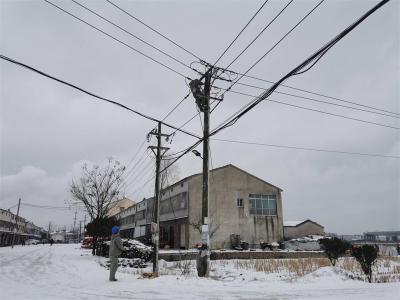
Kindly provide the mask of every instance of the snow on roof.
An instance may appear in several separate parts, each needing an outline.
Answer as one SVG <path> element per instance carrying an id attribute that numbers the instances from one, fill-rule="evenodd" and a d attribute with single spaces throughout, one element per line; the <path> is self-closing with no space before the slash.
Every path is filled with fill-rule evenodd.
<path id="1" fill-rule="evenodd" d="M 304 222 L 304 220 L 300 221 L 284 221 L 284 226 L 296 226 Z"/>

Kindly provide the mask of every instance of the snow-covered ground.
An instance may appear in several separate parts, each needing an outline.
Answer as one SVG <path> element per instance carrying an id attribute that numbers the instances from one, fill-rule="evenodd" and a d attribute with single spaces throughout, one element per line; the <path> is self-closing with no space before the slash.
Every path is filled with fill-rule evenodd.
<path id="1" fill-rule="evenodd" d="M 160 262 L 161 274 L 168 274 L 155 279 L 141 279 L 140 270 L 124 268 L 120 268 L 117 274 L 118 282 L 108 282 L 108 271 L 104 266 L 106 259 L 91 256 L 90 251 L 80 249 L 78 245 L 39 245 L 10 248 L 0 248 L 0 299 L 319 299 L 400 299 L 400 282 L 388 283 L 377 283 L 369 284 L 365 282 L 350 279 L 343 273 L 331 267 L 324 267 L 300 278 L 288 280 L 287 276 L 262 272 L 257 272 L 251 269 L 235 268 L 233 261 L 213 262 L 211 275 L 209 279 L 199 278 L 193 274 L 193 266 L 190 270 L 189 275 L 180 275 L 182 268 L 177 267 L 176 263 Z"/>

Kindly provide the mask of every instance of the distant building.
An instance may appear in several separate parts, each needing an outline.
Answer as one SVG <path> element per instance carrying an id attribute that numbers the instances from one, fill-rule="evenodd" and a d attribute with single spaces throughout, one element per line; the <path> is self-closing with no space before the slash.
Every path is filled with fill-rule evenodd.
<path id="1" fill-rule="evenodd" d="M 22 244 L 25 240 L 30 239 L 41 239 L 42 235 L 45 231 L 31 222 L 28 221 L 24 218 L 15 214 L 8 210 L 0 209 L 0 246 L 8 246 L 12 244 L 12 240 L 14 231 L 15 229 L 15 236 L 14 243 L 15 245 Z"/>
<path id="2" fill-rule="evenodd" d="M 66 240 L 66 232 L 64 231 L 60 232 L 54 232 L 50 234 L 51 238 L 55 241 L 53 242 L 60 243 L 64 243 Z"/>
<path id="3" fill-rule="evenodd" d="M 281 189 L 233 165 L 227 165 L 210 171 L 209 182 L 209 219 L 210 231 L 213 235 L 210 240 L 211 248 L 230 248 L 230 234 L 237 234 L 252 247 L 257 247 L 263 242 L 275 242 L 283 240 L 283 226 Z M 190 248 L 202 240 L 198 229 L 201 221 L 202 193 L 202 174 L 200 173 L 185 178 L 168 187 L 164 188 L 161 194 L 160 209 L 160 246 L 174 248 Z M 126 237 L 142 239 L 148 239 L 150 235 L 150 225 L 153 219 L 154 198 L 149 198 L 142 201 L 116 215 L 121 222 L 121 234 Z"/>
<path id="4" fill-rule="evenodd" d="M 364 235 L 364 239 L 365 241 L 374 242 L 393 242 L 395 243 L 400 242 L 400 231 L 378 231 L 374 232 L 365 232 Z"/>
<path id="5" fill-rule="evenodd" d="M 110 217 L 114 216 L 119 213 L 128 208 L 129 207 L 133 206 L 135 202 L 127 198 L 123 198 L 123 199 L 117 201 L 107 213 L 107 216 Z"/>
<path id="6" fill-rule="evenodd" d="M 296 238 L 300 238 L 309 235 L 324 235 L 324 227 L 317 223 L 309 219 L 301 221 L 285 221 L 284 224 L 284 234 L 285 240 L 293 239 Z"/>

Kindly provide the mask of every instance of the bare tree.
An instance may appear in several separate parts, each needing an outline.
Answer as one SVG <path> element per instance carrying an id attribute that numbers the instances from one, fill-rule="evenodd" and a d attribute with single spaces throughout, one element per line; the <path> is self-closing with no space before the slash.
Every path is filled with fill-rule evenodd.
<path id="1" fill-rule="evenodd" d="M 121 196 L 121 187 L 123 180 L 123 176 L 125 169 L 120 163 L 112 158 L 109 158 L 107 164 L 103 167 L 96 165 L 90 167 L 85 163 L 82 167 L 82 172 L 80 178 L 77 180 L 72 180 L 69 189 L 73 199 L 78 203 L 82 203 L 85 207 L 91 219 L 89 224 L 94 225 L 97 229 L 98 224 L 102 224 L 107 218 L 107 214 L 118 202 Z M 101 236 L 97 230 L 92 231 L 93 237 L 93 245 L 92 254 L 95 255 L 97 244 L 97 240 L 98 236 Z"/>
<path id="2" fill-rule="evenodd" d="M 208 218 L 209 226 L 209 238 L 211 239 L 214 235 L 219 229 L 221 225 L 220 223 L 216 222 L 215 218 L 213 218 L 212 216 Z M 189 222 L 189 224 L 201 234 L 202 224 L 201 218 L 199 215 L 198 217 Z"/>
<path id="3" fill-rule="evenodd" d="M 89 167 L 86 163 L 82 165 L 82 172 L 80 178 L 77 180 L 72 180 L 69 189 L 73 199 L 77 202 L 84 205 L 92 221 L 106 216 L 108 212 L 118 201 L 121 197 L 121 187 L 123 180 L 123 175 L 126 167 L 119 164 L 121 163 L 109 157 L 107 164 L 103 167 L 96 165 Z"/>
<path id="4" fill-rule="evenodd" d="M 160 175 L 160 180 L 161 190 L 162 190 L 171 184 L 172 184 L 178 181 L 180 176 L 179 177 L 180 170 L 178 165 L 174 164 L 169 167 L 170 163 L 171 165 L 172 159 L 163 159 L 161 162 L 161 168 L 159 169 L 163 170 Z M 169 168 L 165 169 L 167 167 Z"/>

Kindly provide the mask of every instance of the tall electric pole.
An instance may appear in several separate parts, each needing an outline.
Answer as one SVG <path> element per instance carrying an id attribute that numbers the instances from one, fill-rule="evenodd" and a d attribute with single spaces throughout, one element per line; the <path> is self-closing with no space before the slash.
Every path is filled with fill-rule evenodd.
<path id="1" fill-rule="evenodd" d="M 148 146 L 152 150 L 156 157 L 156 175 L 155 182 L 154 215 L 154 224 L 152 224 L 151 228 L 154 246 L 153 269 L 154 276 L 158 276 L 158 265 L 159 243 L 159 219 L 160 197 L 160 174 L 161 158 L 164 153 L 170 148 L 161 147 L 161 138 L 164 136 L 168 137 L 168 134 L 162 134 L 161 123 L 162 122 L 158 122 L 158 126 L 157 130 L 154 130 L 149 133 L 149 135 L 157 135 L 157 146 Z M 153 151 L 156 149 L 156 152 Z"/>
<path id="2" fill-rule="evenodd" d="M 75 233 L 76 224 L 77 210 L 75 210 L 74 219 L 73 228 L 72 232 L 73 234 L 73 240 L 75 240 L 75 235 L 76 231 Z"/>
<path id="3" fill-rule="evenodd" d="M 50 237 L 51 225 L 51 221 L 49 221 L 48 230 L 48 239 L 50 242 Z"/>
<path id="4" fill-rule="evenodd" d="M 12 242 L 12 248 L 14 247 L 15 237 L 16 230 L 18 229 L 18 225 L 17 221 L 18 223 L 19 212 L 20 208 L 21 198 L 19 198 L 17 212 L 15 220 L 15 225 L 13 233 Z"/>
<path id="5" fill-rule="evenodd" d="M 199 249 L 199 254 L 196 261 L 198 274 L 199 277 L 208 277 L 209 273 L 210 260 L 209 229 L 209 139 L 210 107 L 210 102 L 211 80 L 213 73 L 213 69 L 211 66 L 201 78 L 205 78 L 204 88 L 201 87 L 203 84 L 200 79 L 195 79 L 190 83 L 190 87 L 197 104 L 200 110 L 204 115 L 203 138 L 203 164 L 202 198 L 201 242 L 201 246 Z"/>
<path id="6" fill-rule="evenodd" d="M 86 218 L 86 214 L 84 215 L 83 228 L 83 238 L 85 238 L 85 232 Z"/>
<path id="7" fill-rule="evenodd" d="M 204 94 L 204 113 L 203 150 L 203 172 L 202 195 L 202 248 L 199 254 L 200 258 L 199 260 L 202 265 L 203 272 L 199 272 L 199 277 L 208 277 L 209 273 L 210 260 L 209 245 L 209 222 L 208 218 L 209 214 L 209 138 L 210 104 L 210 90 L 212 71 L 211 67 L 205 75 Z"/>
<path id="8" fill-rule="evenodd" d="M 81 240 L 82 226 L 82 220 L 80 220 L 79 223 L 79 227 L 78 242 L 82 241 Z"/>

